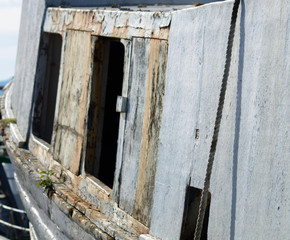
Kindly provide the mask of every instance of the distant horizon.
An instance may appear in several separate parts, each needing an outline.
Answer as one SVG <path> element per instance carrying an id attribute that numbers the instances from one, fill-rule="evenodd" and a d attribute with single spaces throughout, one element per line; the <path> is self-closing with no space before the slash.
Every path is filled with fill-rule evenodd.
<path id="1" fill-rule="evenodd" d="M 7 82 L 12 80 L 13 76 L 9 77 L 5 79 L 0 79 L 0 86 L 2 82 Z"/>

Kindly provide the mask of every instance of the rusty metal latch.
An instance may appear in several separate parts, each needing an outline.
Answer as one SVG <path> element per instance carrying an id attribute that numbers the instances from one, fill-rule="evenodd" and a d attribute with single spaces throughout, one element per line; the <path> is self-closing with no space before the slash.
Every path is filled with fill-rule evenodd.
<path id="1" fill-rule="evenodd" d="M 126 97 L 118 96 L 117 96 L 116 111 L 117 112 L 123 113 L 127 111 L 127 99 Z"/>

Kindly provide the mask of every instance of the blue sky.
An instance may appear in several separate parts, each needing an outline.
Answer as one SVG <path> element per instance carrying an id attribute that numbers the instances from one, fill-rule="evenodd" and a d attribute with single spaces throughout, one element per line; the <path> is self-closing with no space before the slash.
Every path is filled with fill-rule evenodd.
<path id="1" fill-rule="evenodd" d="M 0 81 L 5 80 L 14 75 L 17 47 L 19 27 L 20 23 L 21 9 L 22 0 L 0 0 Z"/>

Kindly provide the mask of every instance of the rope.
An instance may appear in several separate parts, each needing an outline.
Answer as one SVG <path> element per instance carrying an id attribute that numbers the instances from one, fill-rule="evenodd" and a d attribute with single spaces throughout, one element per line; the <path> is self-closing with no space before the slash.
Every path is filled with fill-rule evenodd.
<path id="1" fill-rule="evenodd" d="M 226 58 L 223 77 L 222 82 L 219 99 L 219 103 L 216 115 L 215 125 L 214 130 L 210 151 L 204 183 L 204 187 L 203 189 L 199 207 L 199 210 L 197 222 L 195 230 L 194 240 L 200 240 L 204 219 L 205 214 L 207 206 L 209 188 L 210 184 L 210 180 L 212 171 L 216 149 L 218 138 L 224 103 L 227 86 L 228 79 L 230 68 L 232 52 L 234 36 L 238 11 L 240 0 L 235 0 L 232 13 L 230 29 L 228 39 L 227 47 Z"/>

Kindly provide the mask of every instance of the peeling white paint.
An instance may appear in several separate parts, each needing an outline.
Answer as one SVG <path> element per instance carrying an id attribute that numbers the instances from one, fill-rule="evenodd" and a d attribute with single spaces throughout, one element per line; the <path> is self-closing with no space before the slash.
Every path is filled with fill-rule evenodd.
<path id="1" fill-rule="evenodd" d="M 169 28 L 171 21 L 171 11 L 163 12 L 145 12 L 139 11 L 93 10 L 65 9 L 59 8 L 48 8 L 44 24 L 44 31 L 61 33 L 69 29 L 82 30 L 86 31 L 99 32 L 100 35 L 109 36 L 115 36 L 116 28 L 128 29 L 124 35 L 121 36 L 124 38 L 130 38 L 134 36 L 139 37 L 151 37 L 153 33 L 158 38 L 161 28 Z M 163 39 L 166 38 L 166 34 L 165 36 L 159 36 Z"/>

